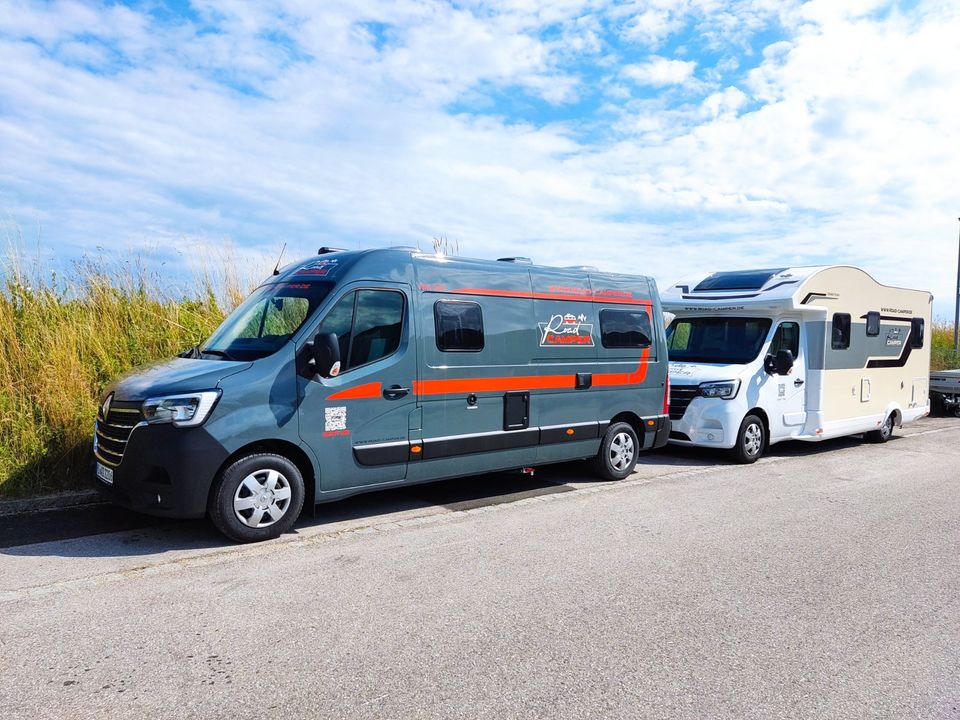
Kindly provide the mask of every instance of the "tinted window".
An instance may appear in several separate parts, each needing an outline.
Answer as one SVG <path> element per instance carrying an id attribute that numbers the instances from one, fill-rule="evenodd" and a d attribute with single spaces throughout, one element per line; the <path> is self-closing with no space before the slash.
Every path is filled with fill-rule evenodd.
<path id="1" fill-rule="evenodd" d="M 866 332 L 867 336 L 874 337 L 880 335 L 880 313 L 878 312 L 872 311 L 867 313 L 866 320 L 867 320 L 866 327 Z"/>
<path id="2" fill-rule="evenodd" d="M 369 290 L 360 290 L 349 293 L 339 300 L 326 316 L 318 329 L 318 333 L 333 333 L 337 335 L 340 347 L 341 363 L 341 372 L 373 362 L 394 353 L 399 347 L 403 325 L 404 299 L 401 293 L 391 291 Z"/>
<path id="3" fill-rule="evenodd" d="M 357 296 L 352 333 L 349 368 L 353 368 L 373 362 L 394 353 L 399 347 L 403 322 L 404 299 L 402 294 L 397 292 L 373 290 L 359 290 Z"/>
<path id="4" fill-rule="evenodd" d="M 775 356 L 779 350 L 790 350 L 795 360 L 799 357 L 799 345 L 800 327 L 798 323 L 792 322 L 784 322 L 779 325 L 773 339 L 771 344 L 770 353 Z"/>
<path id="5" fill-rule="evenodd" d="M 445 300 L 435 302 L 434 308 L 437 348 L 442 351 L 481 351 L 484 346 L 484 338 L 482 312 L 480 305 L 474 302 Z"/>
<path id="6" fill-rule="evenodd" d="M 851 315 L 844 313 L 834 313 L 832 321 L 831 348 L 837 350 L 845 349 L 849 348 L 850 342 Z"/>
<path id="7" fill-rule="evenodd" d="M 667 329 L 669 360 L 726 364 L 745 364 L 756 358 L 767 336 L 772 321 L 763 318 L 710 317 L 675 319 Z"/>
<path id="8" fill-rule="evenodd" d="M 694 292 L 709 291 L 756 290 L 761 288 L 775 275 L 784 272 L 785 268 L 763 269 L 744 271 L 724 272 L 714 273 L 703 280 L 694 288 Z"/>
<path id="9" fill-rule="evenodd" d="M 600 312 L 601 341 L 605 348 L 637 348 L 650 346 L 652 334 L 649 316 L 645 310 L 633 310 L 605 309 Z"/>
<path id="10" fill-rule="evenodd" d="M 925 326 L 923 318 L 911 318 L 911 324 L 910 343 L 912 348 L 922 348 L 924 344 L 924 338 Z"/>

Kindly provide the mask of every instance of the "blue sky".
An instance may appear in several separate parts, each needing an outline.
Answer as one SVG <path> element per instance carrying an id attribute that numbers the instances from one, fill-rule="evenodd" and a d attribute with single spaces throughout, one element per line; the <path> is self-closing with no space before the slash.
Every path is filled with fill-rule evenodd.
<path id="1" fill-rule="evenodd" d="M 699 271 L 840 261 L 864 266 L 885 283 L 930 288 L 938 297 L 938 314 L 950 313 L 960 202 L 960 6 L 948 1 L 701 0 L 440 2 L 421 0 L 331 2 L 214 0 L 123 3 L 7 0 L 0 15 L 0 217 L 6 236 L 41 237 L 41 248 L 53 264 L 97 252 L 141 255 L 171 272 L 221 261 L 223 248 L 255 277 L 269 271 L 283 242 L 289 259 L 310 254 L 321 244 L 355 247 L 396 244 L 429 246 L 433 235 L 457 240 L 462 254 L 487 257 L 524 253 L 545 264 L 583 264 L 654 275 L 663 285 Z"/>

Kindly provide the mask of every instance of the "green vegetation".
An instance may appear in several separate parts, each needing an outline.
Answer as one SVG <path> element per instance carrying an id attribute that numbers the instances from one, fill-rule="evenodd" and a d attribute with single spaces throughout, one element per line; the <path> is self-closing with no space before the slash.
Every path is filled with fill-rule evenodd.
<path id="1" fill-rule="evenodd" d="M 931 370 L 938 370 L 960 368 L 960 357 L 954 352 L 953 331 L 953 325 L 945 322 L 935 322 L 931 334 L 932 341 L 931 354 Z"/>
<path id="2" fill-rule="evenodd" d="M 130 368 L 183 351 L 205 339 L 245 292 L 229 274 L 219 278 L 201 277 L 190 284 L 197 289 L 181 298 L 159 276 L 148 273 L 136 263 L 83 262 L 74 266 L 68 279 L 29 270 L 16 252 L 10 252 L 4 267 L 0 295 L 0 497 L 24 496 L 86 485 L 91 455 L 91 441 L 99 395 L 108 383 Z"/>

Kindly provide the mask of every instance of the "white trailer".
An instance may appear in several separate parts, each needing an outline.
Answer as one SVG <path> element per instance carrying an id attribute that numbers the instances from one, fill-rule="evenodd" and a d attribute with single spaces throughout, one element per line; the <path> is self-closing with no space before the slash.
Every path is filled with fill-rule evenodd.
<path id="1" fill-rule="evenodd" d="M 674 316 L 667 330 L 670 363 L 672 443 L 729 449 L 739 461 L 749 463 L 758 459 L 769 444 L 791 439 L 813 441 L 864 432 L 869 441 L 886 442 L 895 428 L 929 414 L 930 343 L 925 334 L 931 323 L 932 296 L 929 292 L 884 286 L 860 268 L 840 265 L 720 272 L 677 283 L 661 295 L 665 312 Z"/>

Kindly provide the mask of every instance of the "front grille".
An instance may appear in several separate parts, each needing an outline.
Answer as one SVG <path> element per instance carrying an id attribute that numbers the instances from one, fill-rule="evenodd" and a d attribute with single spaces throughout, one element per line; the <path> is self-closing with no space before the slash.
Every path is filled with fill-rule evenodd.
<path id="1" fill-rule="evenodd" d="M 677 385 L 671 384 L 670 388 L 669 415 L 672 420 L 681 420 L 692 399 L 698 395 L 698 385 Z"/>
<path id="2" fill-rule="evenodd" d="M 98 413 L 95 430 L 97 438 L 95 453 L 98 460 L 103 463 L 114 467 L 120 464 L 130 435 L 133 429 L 142 419 L 141 402 L 115 401 L 111 403 L 106 419 L 103 415 L 102 408 Z"/>

